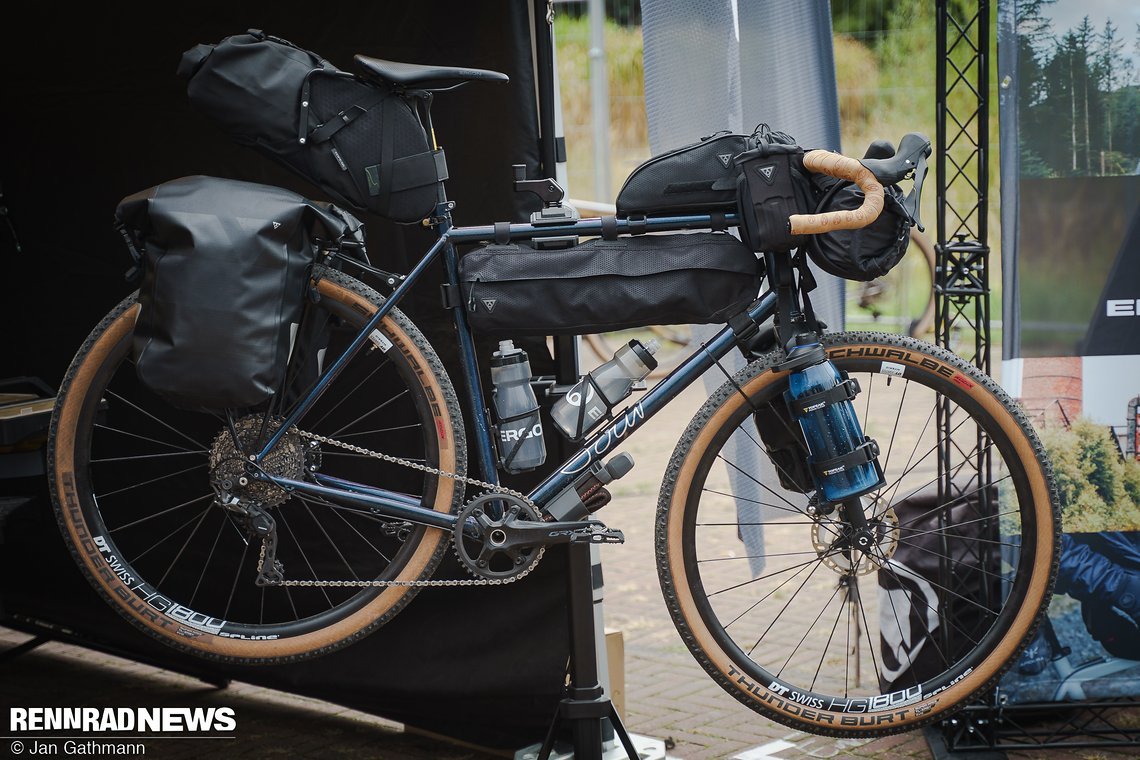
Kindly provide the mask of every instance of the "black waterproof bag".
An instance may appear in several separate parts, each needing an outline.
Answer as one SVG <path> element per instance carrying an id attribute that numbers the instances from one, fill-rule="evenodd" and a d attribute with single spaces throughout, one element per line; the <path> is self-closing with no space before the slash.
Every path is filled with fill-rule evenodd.
<path id="1" fill-rule="evenodd" d="M 812 261 L 825 272 L 848 280 L 869 281 L 884 275 L 900 262 L 908 248 L 912 219 L 904 207 L 904 196 L 897 184 L 884 187 L 884 208 L 878 218 L 868 226 L 853 230 L 837 230 L 810 236 L 807 249 Z M 820 174 L 812 175 L 812 180 L 818 199 L 814 213 L 859 209 L 863 202 L 864 192 L 854 183 Z"/>
<path id="2" fill-rule="evenodd" d="M 737 156 L 733 162 L 738 171 L 737 192 L 742 238 L 756 252 L 786 252 L 803 244 L 803 236 L 791 235 L 789 221 L 790 215 L 810 212 L 811 186 L 803 166 L 803 148 L 794 144 L 761 141 L 756 147 Z"/>
<path id="3" fill-rule="evenodd" d="M 336 201 L 401 222 L 416 222 L 430 214 L 441 196 L 441 183 L 448 177 L 442 149 L 434 151 L 416 103 L 426 103 L 427 93 L 399 92 L 340 70 L 328 61 L 285 40 L 252 30 L 245 34 L 230 36 L 215 45 L 199 45 L 185 52 L 178 70 L 188 81 L 188 93 L 192 106 L 215 121 L 235 141 L 252 147 L 322 188 Z"/>
<path id="4" fill-rule="evenodd" d="M 124 198 L 115 214 L 143 272 L 138 298 L 140 309 L 133 336 L 133 351 L 138 377 L 148 387 L 177 407 L 198 409 L 218 409 L 254 406 L 272 397 L 282 385 L 294 329 L 299 321 L 314 253 L 313 239 L 335 240 L 357 234 L 360 224 L 345 212 L 275 187 L 197 175 L 162 184 Z"/>
<path id="5" fill-rule="evenodd" d="M 543 250 L 519 244 L 491 245 L 471 251 L 460 259 L 461 293 L 470 325 L 477 331 L 498 336 L 584 334 L 651 325 L 724 323 L 756 299 L 759 289 L 759 264 L 754 254 L 736 238 L 724 233 L 696 233 L 595 239 L 569 249 Z"/>
<path id="6" fill-rule="evenodd" d="M 636 168 L 625 181 L 616 199 L 617 215 L 685 212 L 733 211 L 736 203 L 737 171 L 732 159 L 755 145 L 751 136 L 718 132 L 699 141 L 651 158 Z"/>

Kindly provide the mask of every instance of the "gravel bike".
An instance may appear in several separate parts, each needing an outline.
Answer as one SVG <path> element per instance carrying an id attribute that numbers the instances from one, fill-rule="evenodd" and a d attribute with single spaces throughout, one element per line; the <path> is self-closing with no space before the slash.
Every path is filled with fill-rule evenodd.
<path id="1" fill-rule="evenodd" d="M 769 329 L 786 296 L 795 312 L 802 296 L 787 255 L 763 255 L 768 290 L 638 399 L 621 409 L 528 494 L 499 485 L 485 390 L 480 386 L 476 352 L 463 308 L 452 309 L 464 386 L 458 395 L 434 348 L 397 306 L 441 256 L 451 285 L 457 285 L 458 245 L 502 239 L 530 241 L 566 236 L 693 230 L 739 223 L 734 215 L 684 214 L 634 220 L 586 218 L 564 223 L 454 226 L 445 200 L 428 220 L 439 238 L 386 296 L 341 270 L 337 246 L 326 247 L 313 270 L 307 319 L 329 330 L 328 361 L 312 383 L 264 408 L 201 414 L 169 406 L 138 382 L 129 346 L 139 304 L 127 296 L 98 324 L 77 352 L 59 391 L 48 443 L 51 488 L 62 534 L 84 574 L 107 602 L 138 628 L 183 652 L 230 663 L 280 663 L 316 656 L 350 644 L 389 621 L 427 587 L 514 583 L 529 574 L 552 543 L 621 541 L 622 535 L 591 515 L 564 508 L 581 503 L 583 489 L 620 474 L 606 459 L 698 377 L 740 346 L 754 358 L 707 399 L 683 433 L 664 472 L 656 519 L 656 554 L 663 596 L 681 638 L 705 670 L 731 695 L 759 713 L 808 732 L 862 737 L 908 730 L 939 719 L 993 684 L 1033 635 L 1050 595 L 1057 562 L 1059 521 L 1049 460 L 1024 413 L 994 381 L 952 354 L 909 337 L 863 332 L 816 335 L 826 359 L 862 390 L 851 404 L 864 431 L 879 442 L 882 482 L 866 495 L 835 505 L 788 471 L 809 461 L 806 449 L 776 452 L 764 436 L 771 426 L 787 426 L 788 351 Z M 871 173 L 855 160 L 816 150 L 804 155 L 805 168 L 865 184 L 868 203 L 857 212 L 792 217 L 792 231 L 803 235 L 872 219 L 876 182 L 896 182 L 909 172 L 899 161 L 881 160 Z M 916 573 L 895 557 L 903 546 L 930 555 L 947 575 L 927 579 L 933 593 L 906 595 L 903 582 Z M 470 578 L 432 578 L 442 555 L 453 549 Z M 466 81 L 479 72 L 422 67 L 424 79 Z M 985 460 L 984 482 L 959 477 L 963 463 Z M 940 473 L 936 461 L 951 454 L 961 464 Z M 419 68 L 405 66 L 399 76 L 414 83 Z M 460 403 L 472 412 L 472 430 L 465 429 Z M 939 421 L 949 418 L 953 437 L 944 438 Z"/>

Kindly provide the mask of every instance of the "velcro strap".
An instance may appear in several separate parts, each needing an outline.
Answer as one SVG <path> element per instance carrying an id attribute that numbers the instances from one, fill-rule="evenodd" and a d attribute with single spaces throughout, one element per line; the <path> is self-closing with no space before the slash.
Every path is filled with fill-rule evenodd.
<path id="1" fill-rule="evenodd" d="M 613 215 L 601 216 L 600 222 L 601 224 L 601 237 L 605 240 L 616 240 L 618 236 L 617 217 Z"/>
<path id="2" fill-rule="evenodd" d="M 727 218 L 725 212 L 715 211 L 710 213 L 710 228 L 714 231 L 721 232 L 727 230 Z"/>
<path id="3" fill-rule="evenodd" d="M 439 160 L 435 154 L 443 151 L 430 151 L 391 160 L 391 167 L 385 167 L 383 163 L 375 165 L 376 176 L 386 176 L 390 178 L 390 191 L 394 192 L 431 185 L 441 181 L 447 177 L 439 177 Z M 370 195 L 375 196 L 380 194 L 379 184 L 373 185 L 370 181 Z M 370 167 L 365 167 L 367 172 Z"/>
<path id="4" fill-rule="evenodd" d="M 509 243 L 511 239 L 510 222 L 494 222 L 494 240 L 497 244 L 504 245 Z"/>
<path id="5" fill-rule="evenodd" d="M 812 412 L 821 410 L 836 403 L 852 401 L 861 390 L 857 380 L 853 378 L 847 378 L 830 389 L 796 399 L 792 411 L 798 416 L 802 416 Z"/>
<path id="6" fill-rule="evenodd" d="M 728 323 L 735 337 L 737 344 L 742 346 L 746 345 L 759 331 L 759 326 L 749 315 L 747 309 L 731 317 L 728 321 Z"/>
<path id="7" fill-rule="evenodd" d="M 876 441 L 870 438 L 866 438 L 863 444 L 847 454 L 821 462 L 812 462 L 811 466 L 816 476 L 822 478 L 844 472 L 861 465 L 875 461 L 879 454 L 879 447 Z"/>
<path id="8" fill-rule="evenodd" d="M 643 215 L 638 216 L 631 216 L 628 218 L 629 232 L 632 235 L 639 235 L 644 234 L 648 231 L 647 224 L 647 218 Z"/>

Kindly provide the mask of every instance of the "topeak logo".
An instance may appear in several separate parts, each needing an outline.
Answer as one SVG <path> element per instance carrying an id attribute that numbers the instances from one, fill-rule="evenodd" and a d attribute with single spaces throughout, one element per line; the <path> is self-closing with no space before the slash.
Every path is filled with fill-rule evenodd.
<path id="1" fill-rule="evenodd" d="M 718 158 L 724 167 L 728 168 L 731 158 L 731 154 L 725 153 L 727 154 L 718 154 Z"/>
<path id="2" fill-rule="evenodd" d="M 768 184 L 772 184 L 776 168 L 776 164 L 766 165 L 757 167 L 757 171 Z"/>
<path id="3" fill-rule="evenodd" d="M 281 227 L 281 223 L 274 221 L 272 222 L 271 222 L 273 229 L 277 229 Z"/>
<path id="4" fill-rule="evenodd" d="M 497 303 L 497 299 L 482 299 L 483 304 L 489 313 L 493 312 L 494 309 Z"/>

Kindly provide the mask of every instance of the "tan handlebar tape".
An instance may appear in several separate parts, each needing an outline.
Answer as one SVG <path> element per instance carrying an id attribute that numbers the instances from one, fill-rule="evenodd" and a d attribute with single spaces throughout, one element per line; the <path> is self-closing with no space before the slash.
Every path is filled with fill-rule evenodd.
<path id="1" fill-rule="evenodd" d="M 809 171 L 852 181 L 863 190 L 865 197 L 861 206 L 854 210 L 844 210 L 815 214 L 796 214 L 789 217 L 790 230 L 792 234 L 815 234 L 844 229 L 856 229 L 867 226 L 877 219 L 884 207 L 884 189 L 872 173 L 857 160 L 825 150 L 813 150 L 806 153 L 803 158 L 804 167 Z"/>

